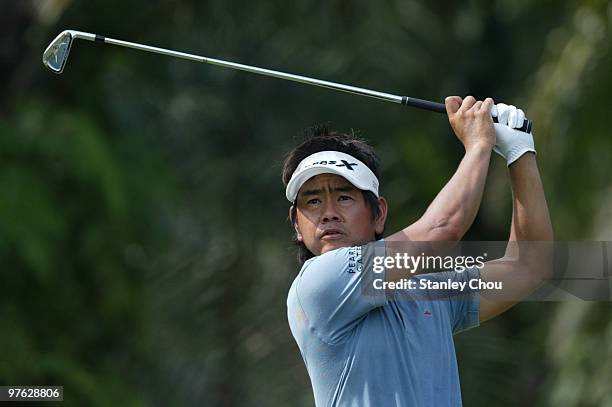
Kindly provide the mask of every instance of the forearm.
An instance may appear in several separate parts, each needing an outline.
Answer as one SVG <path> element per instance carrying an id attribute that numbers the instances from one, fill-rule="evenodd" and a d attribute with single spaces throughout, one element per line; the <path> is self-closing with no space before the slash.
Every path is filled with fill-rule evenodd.
<path id="1" fill-rule="evenodd" d="M 536 266 L 542 266 L 541 262 L 547 260 L 551 245 L 540 243 L 533 243 L 522 246 L 523 250 L 519 251 L 519 245 L 512 242 L 523 241 L 541 242 L 553 240 L 553 231 L 542 183 L 536 161 L 535 154 L 527 153 L 510 166 L 510 174 L 513 196 L 513 210 L 510 235 L 506 255 L 520 261 L 524 264 L 532 263 Z"/>
<path id="2" fill-rule="evenodd" d="M 464 146 L 466 152 L 455 173 L 438 194 L 426 211 L 417 221 L 387 238 L 388 241 L 437 242 L 428 252 L 435 252 L 461 239 L 472 223 L 478 211 L 483 193 L 492 150 L 495 143 L 495 132 L 491 116 L 492 99 L 488 98 L 484 101 L 476 101 L 471 95 L 463 99 L 456 96 L 446 97 L 445 102 L 450 124 L 455 134 Z"/>
<path id="3" fill-rule="evenodd" d="M 510 166 L 510 173 L 513 195 L 513 215 L 510 238 L 511 241 L 545 241 L 553 239 L 553 234 L 551 222 L 541 179 L 537 166 L 535 154 L 527 153 Z"/>
<path id="4" fill-rule="evenodd" d="M 421 219 L 424 225 L 430 228 L 432 235 L 442 237 L 442 239 L 433 238 L 430 240 L 460 240 L 472 224 L 478 211 L 484 190 L 491 154 L 491 147 L 487 145 L 477 145 L 469 148 L 466 152 L 461 162 L 453 176 L 439 193 L 430 205 Z"/>

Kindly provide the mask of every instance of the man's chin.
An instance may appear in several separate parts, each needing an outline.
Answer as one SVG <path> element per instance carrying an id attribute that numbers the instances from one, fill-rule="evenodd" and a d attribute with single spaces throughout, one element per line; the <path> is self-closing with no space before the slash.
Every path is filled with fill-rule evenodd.
<path id="1" fill-rule="evenodd" d="M 329 242 L 325 242 L 321 249 L 321 254 L 340 248 L 345 247 L 349 247 L 352 245 L 348 242 L 344 242 L 343 240 L 339 240 L 337 241 Z"/>

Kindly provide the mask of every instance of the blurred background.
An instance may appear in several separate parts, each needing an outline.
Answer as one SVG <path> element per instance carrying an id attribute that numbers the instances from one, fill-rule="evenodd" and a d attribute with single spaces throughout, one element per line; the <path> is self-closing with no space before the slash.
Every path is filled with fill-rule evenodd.
<path id="1" fill-rule="evenodd" d="M 522 107 L 535 124 L 536 146 L 557 240 L 612 240 L 612 140 L 609 129 L 612 83 L 612 5 L 604 0 L 389 1 L 230 1 L 4 0 L 0 17 L 0 308 L 0 384 L 63 384 L 65 405 L 312 406 L 314 402 L 306 370 L 286 321 L 286 293 L 298 270 L 280 172 L 284 153 L 300 139 L 303 128 L 326 122 L 337 130 L 358 133 L 376 147 L 383 163 L 382 192 L 390 201 L 388 234 L 417 219 L 452 174 L 463 154 L 444 116 L 356 96 L 106 45 L 76 41 L 65 73 L 58 77 L 45 69 L 40 60 L 45 47 L 61 30 L 72 29 L 441 102 L 447 94 L 487 97 Z M 494 320 L 456 337 L 464 406 L 612 406 L 612 309 L 608 303 L 524 303 Z M 494 156 L 480 214 L 466 240 L 505 240 L 509 230 L 511 199 L 507 170 L 500 157 Z"/>

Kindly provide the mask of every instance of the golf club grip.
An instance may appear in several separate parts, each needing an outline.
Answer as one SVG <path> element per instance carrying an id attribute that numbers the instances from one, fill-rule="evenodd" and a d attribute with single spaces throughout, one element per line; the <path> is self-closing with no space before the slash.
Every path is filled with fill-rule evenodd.
<path id="1" fill-rule="evenodd" d="M 520 128 L 516 128 L 516 130 L 523 131 L 521 132 L 531 133 L 533 125 L 533 122 L 527 118 L 525 118 L 523 124 Z M 493 117 L 493 121 L 494 123 L 498 123 L 498 119 L 497 117 Z"/>
<path id="2" fill-rule="evenodd" d="M 407 97 L 403 96 L 402 99 L 402 104 L 422 109 L 446 114 L 446 109 L 444 104 L 415 98 Z M 532 121 L 527 118 L 525 118 L 522 126 L 516 130 L 519 130 L 527 133 L 531 133 L 533 125 Z M 498 123 L 497 117 L 493 117 L 493 122 Z"/>
<path id="3" fill-rule="evenodd" d="M 403 96 L 402 99 L 402 104 L 426 110 L 442 113 L 446 113 L 446 109 L 444 104 L 410 97 Z"/>

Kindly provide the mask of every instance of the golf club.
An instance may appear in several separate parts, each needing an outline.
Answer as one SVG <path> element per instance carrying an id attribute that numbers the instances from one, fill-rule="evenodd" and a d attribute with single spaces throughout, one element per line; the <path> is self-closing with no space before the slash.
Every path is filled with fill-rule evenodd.
<path id="1" fill-rule="evenodd" d="M 70 51 L 74 39 L 82 39 L 116 45 L 144 51 L 166 55 L 198 62 L 211 64 L 258 74 L 327 88 L 374 98 L 427 110 L 446 114 L 445 104 L 405 96 L 401 96 L 327 81 L 242 64 L 211 58 L 181 52 L 130 42 L 109 38 L 95 34 L 71 30 L 65 30 L 53 40 L 43 53 L 43 64 L 54 73 L 61 74 L 65 67 Z M 525 117 L 521 131 L 530 132 L 532 128 L 532 122 Z M 495 116 L 493 120 L 497 122 Z"/>

